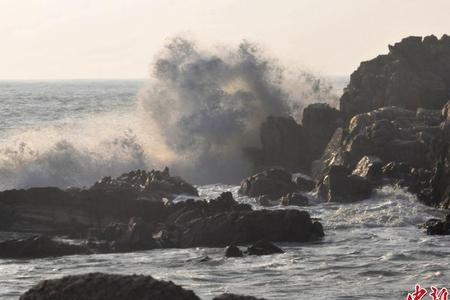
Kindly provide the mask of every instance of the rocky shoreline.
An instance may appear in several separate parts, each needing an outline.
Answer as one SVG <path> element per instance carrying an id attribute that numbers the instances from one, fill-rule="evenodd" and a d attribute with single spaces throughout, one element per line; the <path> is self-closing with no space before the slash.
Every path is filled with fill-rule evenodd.
<path id="1" fill-rule="evenodd" d="M 285 209 L 253 209 L 250 205 L 237 202 L 230 192 L 225 192 L 215 199 L 199 201 L 197 188 L 180 178 L 171 176 L 168 169 L 147 171 L 136 170 L 115 178 L 105 177 L 88 188 L 63 190 L 53 187 L 0 191 L 0 230 L 36 234 L 31 238 L 0 241 L 0 258 L 33 258 L 104 253 L 117 253 L 166 248 L 223 247 L 226 257 L 283 253 L 274 243 L 281 242 L 307 243 L 319 240 L 325 235 L 322 224 L 300 208 L 309 205 L 309 197 L 312 193 L 324 202 L 351 203 L 369 199 L 375 189 L 388 185 L 399 185 L 417 196 L 418 200 L 427 205 L 450 210 L 450 37 L 445 35 L 439 39 L 433 36 L 406 38 L 389 48 L 389 53 L 363 63 L 351 76 L 351 80 L 340 100 L 340 110 L 321 103 L 312 104 L 305 108 L 301 125 L 289 116 L 269 116 L 260 128 L 261 148 L 249 150 L 246 154 L 254 166 L 254 175 L 242 180 L 239 191 L 240 195 L 256 198 L 261 206 L 289 206 Z M 94 293 L 90 299 L 101 299 L 104 295 L 94 294 L 115 282 L 133 282 L 156 293 L 161 286 L 177 296 L 159 299 L 199 299 L 194 294 L 172 284 L 162 283 L 150 277 L 88 274 L 80 277 L 70 277 L 42 283 L 25 294 L 21 299 L 39 299 L 48 293 L 55 294 L 54 299 L 76 299 L 76 292 L 63 288 L 73 281 L 87 285 L 80 288 Z M 444 220 L 431 220 L 422 226 L 428 235 L 450 235 L 450 216 Z M 57 239 L 61 236 L 84 241 L 75 245 Z M 215 299 L 255 299 L 223 294 Z M 173 201 L 179 194 L 191 199 L 175 203 Z M 309 176 L 292 176 L 299 171 Z M 248 247 L 245 252 L 238 247 Z"/>

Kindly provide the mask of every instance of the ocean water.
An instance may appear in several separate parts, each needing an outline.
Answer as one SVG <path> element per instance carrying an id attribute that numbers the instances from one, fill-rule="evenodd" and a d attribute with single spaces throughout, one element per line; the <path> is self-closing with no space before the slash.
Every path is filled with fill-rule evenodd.
<path id="1" fill-rule="evenodd" d="M 419 204 L 415 196 L 398 187 L 387 186 L 376 191 L 372 198 L 356 204 L 323 204 L 311 193 L 311 206 L 303 208 L 324 224 L 326 236 L 323 240 L 308 244 L 279 244 L 287 253 L 260 257 L 223 258 L 224 248 L 206 248 L 156 250 L 124 254 L 111 254 L 28 260 L 0 260 L 0 299 L 14 299 L 40 280 L 85 272 L 105 272 L 131 274 L 148 274 L 160 279 L 171 280 L 193 290 L 205 300 L 224 292 L 244 293 L 274 300 L 319 299 L 406 299 L 406 294 L 414 289 L 416 282 L 428 288 L 432 285 L 439 287 L 450 286 L 450 237 L 427 236 L 417 225 L 433 217 L 442 218 L 446 212 Z M 0 176 L 2 189 L 54 183 L 61 186 L 74 185 L 87 185 L 102 176 L 124 171 L 134 167 L 150 166 L 142 149 L 143 141 L 138 130 L 135 114 L 138 105 L 135 98 L 144 81 L 73 81 L 69 82 L 0 82 L 0 154 Z M 218 183 L 198 186 L 202 198 L 214 198 L 225 190 L 232 191 L 238 201 L 252 204 L 255 209 L 261 209 L 253 198 L 237 197 L 237 186 Z M 212 258 L 206 262 L 199 261 L 206 255 Z M 11 234 L 2 233 L 1 239 L 9 238 Z"/>

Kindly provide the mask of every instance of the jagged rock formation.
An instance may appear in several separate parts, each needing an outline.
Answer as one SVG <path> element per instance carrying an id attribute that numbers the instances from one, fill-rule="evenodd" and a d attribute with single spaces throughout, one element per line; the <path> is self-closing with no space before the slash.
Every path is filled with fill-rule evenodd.
<path id="1" fill-rule="evenodd" d="M 54 234 L 67 234 L 75 236 L 86 234 L 88 227 L 102 227 L 114 221 L 127 222 L 131 216 L 139 217 L 146 221 L 151 220 L 160 220 L 164 218 L 162 207 L 164 207 L 163 198 L 171 199 L 179 194 L 198 195 L 197 190 L 191 185 L 176 177 L 171 177 L 167 169 L 163 171 L 155 171 L 147 172 L 138 170 L 124 174 L 114 179 L 106 177 L 86 190 L 73 189 L 64 191 L 57 188 L 32 188 L 25 190 L 12 190 L 0 192 L 0 204 L 4 218 L 0 218 L 0 230 L 6 230 L 20 232 L 30 232 Z"/>
<path id="2" fill-rule="evenodd" d="M 179 177 L 174 177 L 170 176 L 167 166 L 163 171 L 155 170 L 148 172 L 144 170 L 138 170 L 123 174 L 117 178 L 105 177 L 98 181 L 92 186 L 91 190 L 115 193 L 124 191 L 130 194 L 134 194 L 138 197 L 143 198 L 147 198 L 151 200 L 158 200 L 164 198 L 174 198 L 174 196 L 182 194 L 194 196 L 198 196 L 198 192 L 196 188 Z"/>
<path id="3" fill-rule="evenodd" d="M 440 109 L 450 97 L 450 36 L 444 35 L 439 39 L 432 35 L 424 38 L 411 36 L 394 45 L 389 47 L 389 54 L 379 56 L 369 61 L 362 62 L 358 69 L 351 75 L 351 80 L 340 100 L 340 109 L 348 119 L 358 114 L 365 113 L 386 106 L 396 106 L 415 111 L 419 108 Z"/>

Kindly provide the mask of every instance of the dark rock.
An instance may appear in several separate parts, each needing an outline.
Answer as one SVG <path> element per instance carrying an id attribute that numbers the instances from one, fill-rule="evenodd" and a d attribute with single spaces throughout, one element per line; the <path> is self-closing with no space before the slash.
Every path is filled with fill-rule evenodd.
<path id="1" fill-rule="evenodd" d="M 243 257 L 243 253 L 237 246 L 231 245 L 227 247 L 225 251 L 225 257 Z"/>
<path id="2" fill-rule="evenodd" d="M 309 205 L 309 201 L 307 197 L 300 193 L 289 193 L 289 194 L 285 196 L 280 199 L 280 204 L 284 206 L 291 206 L 289 205 L 296 206 L 307 206 Z"/>
<path id="3" fill-rule="evenodd" d="M 157 243 L 153 237 L 153 231 L 151 225 L 146 223 L 141 219 L 137 217 L 132 217 L 129 222 L 127 229 L 123 234 L 114 240 L 114 252 L 128 252 L 146 250 L 150 250 L 158 247 Z"/>
<path id="4" fill-rule="evenodd" d="M 100 300 L 152 300 L 156 299 L 161 300 L 201 300 L 192 291 L 184 289 L 174 283 L 157 280 L 150 276 L 136 275 L 118 275 L 98 273 L 91 273 L 82 275 L 68 276 L 58 279 L 43 281 L 32 288 L 20 297 L 20 300 L 37 300 L 41 299 L 52 300 L 69 300 L 73 299 Z"/>
<path id="5" fill-rule="evenodd" d="M 354 175 L 356 175 L 367 179 L 374 183 L 378 183 L 381 179 L 383 163 L 379 158 L 371 156 L 364 156 L 358 163 L 352 173 Z"/>
<path id="6" fill-rule="evenodd" d="M 259 255 L 257 256 L 266 255 L 277 254 L 284 253 L 284 251 L 280 248 L 270 242 L 266 240 L 260 240 L 253 244 L 252 246 L 248 247 L 247 252 L 249 255 Z"/>
<path id="7" fill-rule="evenodd" d="M 348 166 L 353 166 L 365 156 L 375 156 L 384 161 L 408 162 L 417 167 L 423 167 L 429 165 L 430 162 L 427 154 L 429 150 L 427 145 L 431 142 L 433 135 L 437 134 L 438 129 L 428 127 L 416 119 L 416 114 L 412 111 L 394 107 L 384 107 L 365 114 L 358 115 L 352 118 L 348 127 L 348 135 L 342 140 L 342 147 L 345 152 L 345 164 Z"/>
<path id="8" fill-rule="evenodd" d="M 258 298 L 251 296 L 245 296 L 233 294 L 225 293 L 227 294 L 223 294 L 212 299 L 215 300 L 267 300 L 263 298 Z"/>
<path id="9" fill-rule="evenodd" d="M 170 199 L 177 195 L 183 194 L 187 195 L 198 196 L 198 192 L 196 188 L 183 180 L 179 177 L 171 177 L 169 173 L 169 169 L 166 167 L 163 171 L 155 170 L 148 172 L 144 170 L 138 170 L 123 174 L 117 178 L 105 177 L 96 183 L 94 185 L 91 189 L 95 190 L 114 191 L 121 191 L 125 190 L 137 194 L 141 197 L 147 197 L 150 199 L 161 199 L 165 197 Z"/>
<path id="10" fill-rule="evenodd" d="M 295 178 L 296 187 L 297 185 L 297 190 L 304 192 L 308 192 L 313 191 L 316 185 L 315 181 L 311 179 L 309 179 L 303 176 L 297 176 L 296 180 Z"/>
<path id="11" fill-rule="evenodd" d="M 261 124 L 260 133 L 262 148 L 262 162 L 259 163 L 264 167 L 273 166 L 283 167 L 290 170 L 307 169 L 307 160 L 305 157 L 309 151 L 304 140 L 302 126 L 296 123 L 294 119 L 290 117 L 269 117 Z"/>
<path id="12" fill-rule="evenodd" d="M 89 254 L 91 253 L 85 246 L 68 244 L 56 241 L 46 236 L 36 236 L 31 238 L 8 240 L 0 243 L 0 258 L 17 258 L 21 259 L 28 258 L 36 258 L 53 257 L 80 254 Z"/>
<path id="13" fill-rule="evenodd" d="M 447 215 L 446 219 L 444 220 L 440 220 L 432 219 L 428 221 L 424 224 L 424 228 L 426 228 L 428 236 L 429 235 L 450 235 L 450 215 Z"/>
<path id="14" fill-rule="evenodd" d="M 240 195 L 245 195 L 249 197 L 256 197 L 264 195 L 272 199 L 277 199 L 282 196 L 297 189 L 297 185 L 293 182 L 291 174 L 281 169 L 272 168 L 272 169 L 267 170 L 256 174 L 243 180 L 240 187 L 239 192 Z"/>
<path id="15" fill-rule="evenodd" d="M 48 187 L 44 188 L 32 188 L 25 190 L 13 190 L 0 192 L 0 205 L 3 217 L 0 226 L 1 230 L 27 232 L 52 235 L 66 235 L 76 238 L 86 237 L 90 228 L 102 228 L 111 223 L 117 222 L 121 223 L 126 222 L 133 216 L 142 218 L 146 222 L 163 222 L 172 211 L 163 203 L 163 198 L 172 198 L 178 193 L 186 193 L 197 194 L 195 188 L 176 177 L 170 177 L 168 170 L 147 172 L 138 170 L 122 175 L 115 179 L 108 178 L 104 179 L 88 190 L 72 189 L 64 191 L 57 188 Z"/>
<path id="16" fill-rule="evenodd" d="M 335 202 L 348 203 L 362 200 L 370 198 L 372 190 L 370 182 L 366 179 L 356 175 L 351 175 L 348 169 L 343 166 L 331 166 L 327 174 L 319 184 L 318 190 L 319 196 L 328 202 Z"/>
<path id="17" fill-rule="evenodd" d="M 271 207 L 279 205 L 279 201 L 273 200 L 273 197 L 267 196 L 268 195 L 264 195 L 257 197 L 256 201 L 258 205 L 265 207 Z"/>
<path id="18" fill-rule="evenodd" d="M 329 142 L 335 131 L 340 126 L 342 126 L 341 112 L 325 103 L 314 103 L 307 106 L 303 111 L 302 123 L 304 136 L 304 143 L 308 146 L 309 155 L 308 159 L 311 161 L 320 158 L 325 148 Z"/>
<path id="19" fill-rule="evenodd" d="M 189 221 L 185 223 L 179 223 L 176 228 L 171 228 L 170 235 L 174 237 L 174 245 L 181 248 L 196 247 L 224 247 L 227 245 L 240 245 L 252 243 L 262 239 L 280 242 L 306 242 L 316 240 L 323 237 L 324 233 L 319 227 L 315 226 L 307 212 L 295 210 L 258 210 L 256 211 L 233 211 L 203 216 Z"/>
<path id="20" fill-rule="evenodd" d="M 422 107 L 428 109 L 441 109 L 450 96 L 450 43 L 445 35 L 441 39 L 432 36 L 423 38 L 419 37 L 408 37 L 393 46 L 389 46 L 389 54 L 379 56 L 369 61 L 363 62 L 351 76 L 350 84 L 345 88 L 344 93 L 340 100 L 340 108 L 347 118 L 385 106 L 397 106 L 412 110 Z"/>

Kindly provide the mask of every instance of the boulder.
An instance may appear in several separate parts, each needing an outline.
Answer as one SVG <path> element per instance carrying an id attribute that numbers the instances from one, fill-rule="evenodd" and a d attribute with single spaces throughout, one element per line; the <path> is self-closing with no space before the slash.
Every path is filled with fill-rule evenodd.
<path id="1" fill-rule="evenodd" d="M 277 168 L 273 168 L 256 174 L 243 180 L 240 185 L 239 194 L 251 197 L 266 196 L 271 199 L 277 199 L 282 196 L 294 191 L 297 189 L 297 185 L 293 182 L 291 174 L 282 169 Z"/>
<path id="2" fill-rule="evenodd" d="M 80 245 L 74 245 L 56 241 L 46 236 L 35 236 L 30 238 L 20 239 L 16 239 L 0 242 L 0 258 L 8 258 L 23 259 L 36 258 L 53 257 L 80 254 L 90 254 L 92 252 L 84 246 Z"/>
<path id="3" fill-rule="evenodd" d="M 283 206 L 308 206 L 309 204 L 309 198 L 300 193 L 290 193 L 280 199 L 280 204 Z"/>
<path id="4" fill-rule="evenodd" d="M 266 300 L 263 298 L 258 298 L 251 296 L 245 296 L 233 294 L 225 293 L 227 294 L 223 294 L 212 299 L 215 300 Z"/>
<path id="5" fill-rule="evenodd" d="M 101 300 L 152 300 L 156 299 L 161 300 L 201 300 L 191 291 L 183 288 L 173 283 L 154 279 L 150 276 L 138 275 L 121 275 L 98 273 L 90 273 L 81 275 L 68 276 L 58 279 L 46 280 L 33 287 L 21 296 L 19 300 L 37 300 L 41 299 L 52 300 L 68 300 L 72 299 Z"/>
<path id="6" fill-rule="evenodd" d="M 441 109 L 450 96 L 450 36 L 445 35 L 439 40 L 435 36 L 419 37 L 408 37 L 393 46 L 389 46 L 389 54 L 379 56 L 369 61 L 362 62 L 358 69 L 352 74 L 348 86 L 344 89 L 344 93 L 340 100 L 340 109 L 348 119 L 358 114 L 365 113 L 384 106 L 397 106 L 415 111 L 420 107 L 428 109 Z"/>
<path id="7" fill-rule="evenodd" d="M 354 202 L 370 198 L 372 191 L 372 186 L 368 180 L 359 176 L 350 174 L 349 170 L 343 166 L 331 166 L 328 172 L 319 184 L 318 191 L 319 196 L 328 202 L 334 202 L 347 203 Z"/>
<path id="8" fill-rule="evenodd" d="M 237 246 L 231 245 L 227 247 L 226 246 L 225 253 L 225 257 L 243 257 L 243 253 Z"/>
<path id="9" fill-rule="evenodd" d="M 284 251 L 283 250 L 272 243 L 266 240 L 259 240 L 254 244 L 248 247 L 246 251 L 248 255 L 259 255 L 257 256 L 266 255 L 277 254 L 284 253 Z"/>

